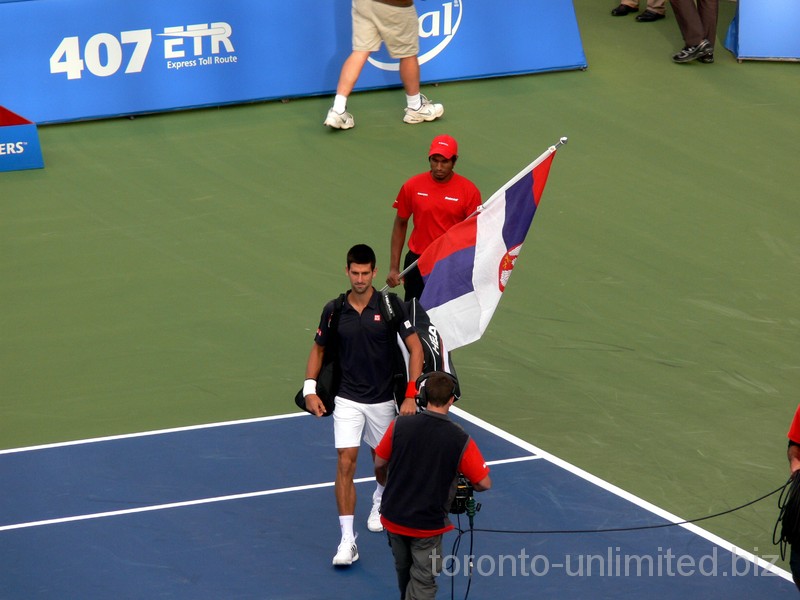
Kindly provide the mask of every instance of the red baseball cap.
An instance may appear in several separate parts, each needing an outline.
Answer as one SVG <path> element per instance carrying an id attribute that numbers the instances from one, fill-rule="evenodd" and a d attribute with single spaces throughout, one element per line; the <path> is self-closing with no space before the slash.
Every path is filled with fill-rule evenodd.
<path id="1" fill-rule="evenodd" d="M 439 135 L 434 138 L 431 145 L 429 153 L 429 157 L 437 154 L 443 156 L 446 160 L 458 155 L 458 148 L 456 140 L 452 137 L 448 135 Z"/>

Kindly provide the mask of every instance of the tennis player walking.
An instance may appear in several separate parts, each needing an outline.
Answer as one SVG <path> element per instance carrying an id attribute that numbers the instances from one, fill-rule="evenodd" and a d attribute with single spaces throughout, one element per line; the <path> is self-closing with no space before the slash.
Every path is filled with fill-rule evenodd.
<path id="1" fill-rule="evenodd" d="M 341 539 L 332 563 L 337 566 L 348 566 L 359 558 L 354 527 L 356 496 L 354 477 L 359 448 L 363 439 L 371 447 L 374 461 L 374 449 L 397 414 L 397 406 L 393 394 L 393 366 L 398 333 L 409 351 L 409 385 L 399 410 L 402 416 L 416 413 L 416 381 L 423 368 L 423 350 L 419 337 L 408 319 L 403 317 L 397 332 L 382 318 L 379 301 L 381 296 L 371 285 L 377 271 L 375 253 L 371 247 L 360 243 L 348 250 L 346 271 L 350 284 L 339 318 L 336 335 L 329 339 L 329 328 L 334 308 L 333 299 L 324 306 L 307 364 L 303 393 L 308 411 L 319 417 L 324 414 L 324 406 L 316 391 L 316 378 L 321 368 L 326 347 L 330 343 L 337 344 L 342 376 L 333 411 L 335 445 L 337 452 L 337 470 L 334 488 L 339 516 Z M 367 525 L 371 531 L 383 531 L 379 512 L 384 486 L 377 484 Z"/>

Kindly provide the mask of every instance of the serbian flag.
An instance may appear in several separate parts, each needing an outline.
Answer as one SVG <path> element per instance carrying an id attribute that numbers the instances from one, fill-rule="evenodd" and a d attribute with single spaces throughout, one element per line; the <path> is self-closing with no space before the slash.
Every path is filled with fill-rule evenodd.
<path id="1" fill-rule="evenodd" d="M 450 229 L 429 246 L 416 263 L 426 284 L 420 301 L 450 350 L 466 345 L 480 338 L 487 327 L 504 291 L 538 206 L 557 147 L 567 141 L 563 137 L 557 146 L 552 146 L 493 195 L 470 217 Z"/>

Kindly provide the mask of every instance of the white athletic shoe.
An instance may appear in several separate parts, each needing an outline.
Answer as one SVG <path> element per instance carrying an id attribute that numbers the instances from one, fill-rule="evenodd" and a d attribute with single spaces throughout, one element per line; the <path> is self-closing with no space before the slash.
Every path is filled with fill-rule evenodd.
<path id="1" fill-rule="evenodd" d="M 405 108 L 405 115 L 403 119 L 405 123 L 413 124 L 420 123 L 427 121 L 432 121 L 442 116 L 444 112 L 444 108 L 442 104 L 431 103 L 426 96 L 421 95 L 421 99 L 422 103 L 419 109 L 415 110 L 410 108 Z"/>
<path id="2" fill-rule="evenodd" d="M 380 500 L 374 501 L 367 521 L 367 525 L 370 532 L 380 532 L 384 530 L 383 526 L 380 519 Z"/>
<path id="3" fill-rule="evenodd" d="M 345 539 L 347 540 L 342 540 L 337 549 L 337 552 L 333 558 L 332 563 L 335 566 L 348 566 L 359 559 L 358 549 L 354 539 Z"/>
<path id="4" fill-rule="evenodd" d="M 340 114 L 336 112 L 331 108 L 328 112 L 326 118 L 323 123 L 323 125 L 336 129 L 348 129 L 354 127 L 354 119 L 351 113 L 345 112 Z"/>

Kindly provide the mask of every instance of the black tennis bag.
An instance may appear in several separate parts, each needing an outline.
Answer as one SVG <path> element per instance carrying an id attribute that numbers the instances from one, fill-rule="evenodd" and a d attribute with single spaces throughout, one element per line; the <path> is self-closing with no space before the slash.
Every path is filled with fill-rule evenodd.
<path id="1" fill-rule="evenodd" d="M 456 399 L 460 398 L 461 392 L 456 371 L 450 353 L 446 348 L 444 341 L 427 313 L 416 298 L 403 303 L 395 294 L 383 294 L 382 303 L 382 312 L 386 312 L 386 317 L 392 322 L 397 323 L 402 317 L 401 306 L 418 335 L 422 344 L 424 357 L 422 375 L 435 371 L 442 371 L 451 375 L 455 381 L 455 389 L 454 394 Z M 394 395 L 398 406 L 403 402 L 408 379 L 408 364 L 409 356 L 407 348 L 398 333 L 398 340 L 395 367 Z M 395 330 L 399 330 L 398 325 L 394 325 Z"/>
<path id="2" fill-rule="evenodd" d="M 334 399 L 338 391 L 341 380 L 341 370 L 338 358 L 339 354 L 338 339 L 338 324 L 346 294 L 341 294 L 334 302 L 334 306 L 329 326 L 328 341 L 323 357 L 323 363 L 317 378 L 316 390 L 325 408 L 324 416 L 332 415 L 335 405 Z M 295 396 L 295 404 L 301 409 L 308 412 L 302 387 Z"/>

